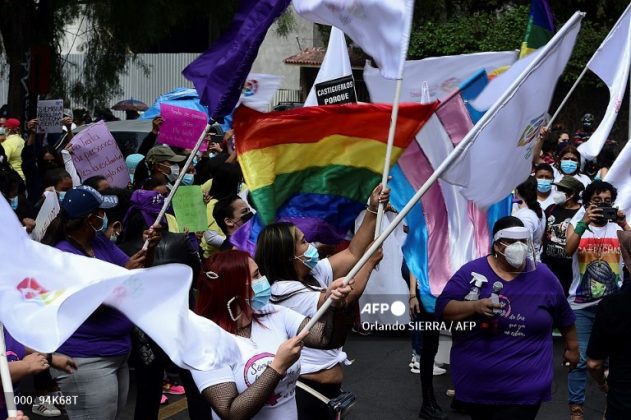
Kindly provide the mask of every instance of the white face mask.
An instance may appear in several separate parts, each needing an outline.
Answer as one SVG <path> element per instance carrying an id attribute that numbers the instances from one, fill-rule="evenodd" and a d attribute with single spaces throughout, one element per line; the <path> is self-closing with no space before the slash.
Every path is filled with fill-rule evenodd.
<path id="1" fill-rule="evenodd" d="M 526 260 L 528 254 L 529 248 L 525 243 L 519 241 L 506 246 L 503 254 L 509 264 L 515 268 L 521 268 Z"/>
<path id="2" fill-rule="evenodd" d="M 562 205 L 566 203 L 567 199 L 568 199 L 566 194 L 562 192 L 558 191 L 557 191 L 553 193 L 552 198 L 554 203 L 558 205 Z"/>
<path id="3" fill-rule="evenodd" d="M 178 178 L 180 170 L 179 166 L 176 164 L 168 165 L 161 163 L 160 165 L 169 167 L 170 169 L 170 173 L 165 175 L 167 178 L 169 182 L 173 182 Z"/>

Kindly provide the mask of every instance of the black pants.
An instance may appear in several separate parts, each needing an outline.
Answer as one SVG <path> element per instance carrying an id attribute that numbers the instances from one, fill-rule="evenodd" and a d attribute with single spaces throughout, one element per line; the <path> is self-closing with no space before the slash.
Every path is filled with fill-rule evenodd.
<path id="1" fill-rule="evenodd" d="M 165 367 L 178 373 L 185 389 L 187 401 L 189 418 L 192 420 L 211 420 L 212 416 L 210 404 L 205 400 L 198 390 L 190 372 L 191 371 L 181 369 L 175 366 L 164 352 L 151 340 L 147 337 L 155 358 L 151 363 L 147 365 L 141 360 L 135 360 L 137 389 L 136 402 L 134 416 L 134 420 L 154 420 L 158 418 L 163 386 L 163 378 Z"/>
<path id="2" fill-rule="evenodd" d="M 326 404 L 309 393 L 297 387 L 296 390 L 296 397 L 298 416 L 298 420 L 334 420 L 335 418 L 331 411 Z M 330 399 L 337 397 L 342 393 L 341 384 L 323 384 L 316 382 L 299 378 L 299 381 L 312 388 Z"/>
<path id="3" fill-rule="evenodd" d="M 539 410 L 541 404 L 531 405 L 493 405 L 471 404 L 463 404 L 467 412 L 471 417 L 472 420 L 534 420 Z"/>
<path id="4" fill-rule="evenodd" d="M 422 395 L 422 401 L 424 405 L 428 404 L 435 405 L 436 403 L 433 387 L 433 367 L 439 344 L 439 331 L 423 329 L 422 334 L 422 346 L 420 358 L 420 375 Z M 421 321 L 428 322 L 436 321 L 435 315 L 425 311 L 423 305 L 420 305 L 420 314 L 417 314 L 416 319 Z M 417 296 L 420 296 L 419 290 L 417 288 Z"/>

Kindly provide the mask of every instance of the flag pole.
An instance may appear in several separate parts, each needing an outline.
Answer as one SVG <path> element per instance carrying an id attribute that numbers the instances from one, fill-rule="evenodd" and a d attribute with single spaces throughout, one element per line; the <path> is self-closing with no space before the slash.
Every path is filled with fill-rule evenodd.
<path id="1" fill-rule="evenodd" d="M 396 124 L 398 117 L 401 90 L 402 88 L 402 76 L 396 80 L 395 96 L 392 110 L 387 142 L 387 147 L 385 156 L 384 169 L 382 176 L 381 185 L 385 188 L 388 181 L 393 145 L 396 131 Z M 383 203 L 379 202 L 376 222 L 375 235 L 375 239 L 378 237 L 381 231 L 381 226 L 384 210 L 385 208 Z"/>
<path id="2" fill-rule="evenodd" d="M 559 106 L 549 121 L 545 128 L 549 129 L 568 100 L 571 95 L 574 91 L 586 73 L 588 69 L 587 64 L 581 73 Z"/>
<path id="3" fill-rule="evenodd" d="M 165 200 L 163 205 L 155 221 L 152 226 L 158 226 L 161 220 L 164 216 L 176 192 L 188 170 L 188 169 L 192 163 L 194 157 L 199 150 L 207 134 L 211 127 L 211 123 L 207 123 L 196 144 L 185 163 L 183 167 L 180 171 L 179 175 Z M 147 250 L 148 248 L 149 240 L 147 239 L 144 244 L 142 249 Z"/>
<path id="4" fill-rule="evenodd" d="M 396 130 L 396 126 L 398 115 L 403 76 L 409 44 L 414 8 L 415 0 L 405 0 L 406 12 L 406 18 L 404 32 L 404 37 L 401 41 L 400 59 L 398 71 L 398 76 L 396 80 L 395 94 L 388 135 L 388 139 L 381 184 L 385 188 L 387 185 L 390 168 L 392 151 Z M 382 219 L 385 208 L 384 204 L 380 202 L 378 208 L 374 239 L 380 236 Z"/>
<path id="5" fill-rule="evenodd" d="M 9 417 L 13 417 L 17 416 L 17 411 L 14 398 L 14 392 L 7 359 L 5 339 L 4 338 L 4 328 L 2 323 L 0 323 L 0 374 L 5 403 Z"/>
<path id="6" fill-rule="evenodd" d="M 444 172 L 450 168 L 469 148 L 477 138 L 478 134 L 492 121 L 492 117 L 503 107 L 512 94 L 520 85 L 524 76 L 536 68 L 554 46 L 550 42 L 543 47 L 544 51 L 523 70 L 521 74 L 486 112 L 478 122 L 466 135 L 463 139 L 444 160 L 408 202 L 387 227 L 376 239 L 350 271 L 344 278 L 343 282 L 345 286 L 359 271 L 366 263 L 422 197 Z M 324 314 L 332 304 L 330 296 L 311 319 L 301 332 L 308 332 Z M 577 11 L 566 23 L 564 27 L 570 28 L 586 14 Z M 560 37 L 560 30 L 553 39 Z"/>

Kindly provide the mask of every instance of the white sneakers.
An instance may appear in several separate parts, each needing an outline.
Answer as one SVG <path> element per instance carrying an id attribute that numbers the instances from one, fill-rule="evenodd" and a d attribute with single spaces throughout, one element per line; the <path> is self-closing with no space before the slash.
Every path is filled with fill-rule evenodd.
<path id="1" fill-rule="evenodd" d="M 42 402 L 44 403 L 37 403 L 32 406 L 32 413 L 44 417 L 56 417 L 61 416 L 61 412 L 54 404 L 50 403 Z"/>
<path id="2" fill-rule="evenodd" d="M 413 354 L 410 362 L 409 365 L 411 373 L 415 373 L 416 374 L 420 373 L 420 357 Z M 443 375 L 446 373 L 446 369 L 442 368 L 435 364 L 434 363 L 433 370 L 433 376 L 438 376 Z"/>

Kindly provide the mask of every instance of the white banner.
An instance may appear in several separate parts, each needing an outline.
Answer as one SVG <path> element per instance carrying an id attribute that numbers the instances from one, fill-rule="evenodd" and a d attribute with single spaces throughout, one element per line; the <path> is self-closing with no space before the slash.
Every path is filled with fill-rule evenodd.
<path id="1" fill-rule="evenodd" d="M 608 87 L 610 92 L 610 100 L 603 118 L 599 125 L 587 142 L 581 144 L 578 148 L 584 158 L 590 160 L 596 159 L 607 139 L 619 112 L 629 80 L 629 69 L 631 65 L 631 3 L 627 8 L 594 55 L 587 64 L 588 68 L 601 78 Z"/>
<path id="2" fill-rule="evenodd" d="M 512 65 L 517 60 L 518 50 L 501 52 L 488 52 L 428 58 L 405 62 L 401 95 L 401 102 L 421 102 L 422 90 L 422 81 L 428 81 L 430 98 L 441 100 L 479 70 L 483 68 L 489 74 Z M 394 99 L 395 87 L 395 81 L 385 79 L 379 74 L 379 70 L 371 66 L 367 63 L 364 70 L 364 79 L 369 91 L 373 103 L 392 103 Z"/>
<path id="3" fill-rule="evenodd" d="M 35 221 L 36 225 L 30 235 L 33 240 L 40 242 L 52 220 L 54 220 L 60 210 L 60 206 L 58 196 L 56 192 L 46 191 L 44 194 L 45 198 Z"/>
<path id="4" fill-rule="evenodd" d="M 352 75 L 352 70 L 344 33 L 335 27 L 331 28 L 329 41 L 325 56 L 314 83 L 303 106 L 317 106 L 318 102 L 316 96 L 315 85 L 319 83 L 340 78 L 340 77 Z"/>
<path id="5" fill-rule="evenodd" d="M 627 220 L 631 220 L 631 142 L 629 140 L 611 167 L 604 179 L 606 181 L 615 186 L 618 190 L 618 195 L 615 205 L 626 213 Z"/>

